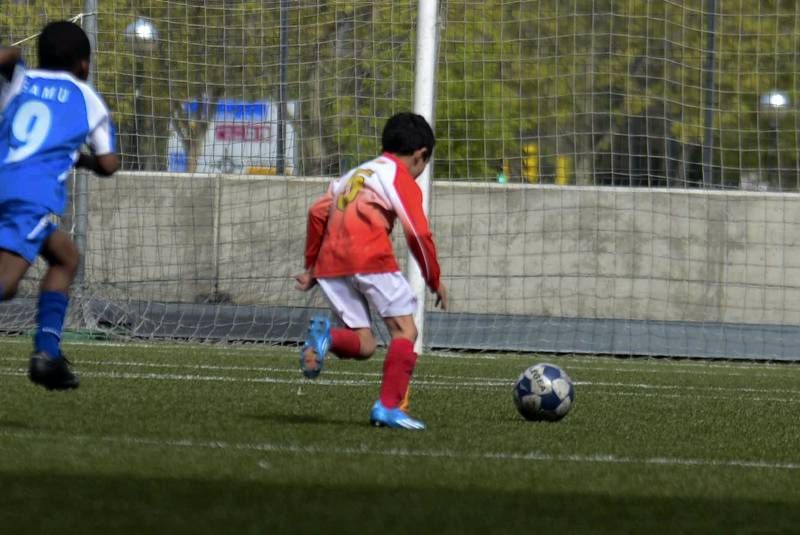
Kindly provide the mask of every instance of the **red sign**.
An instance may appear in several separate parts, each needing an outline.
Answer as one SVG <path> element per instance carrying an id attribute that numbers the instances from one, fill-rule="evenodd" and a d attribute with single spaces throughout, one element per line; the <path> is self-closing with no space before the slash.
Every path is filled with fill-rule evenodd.
<path id="1" fill-rule="evenodd" d="M 221 141 L 244 142 L 262 141 L 269 138 L 270 130 L 270 126 L 266 124 L 252 124 L 230 123 L 217 123 L 215 126 L 215 139 Z"/>

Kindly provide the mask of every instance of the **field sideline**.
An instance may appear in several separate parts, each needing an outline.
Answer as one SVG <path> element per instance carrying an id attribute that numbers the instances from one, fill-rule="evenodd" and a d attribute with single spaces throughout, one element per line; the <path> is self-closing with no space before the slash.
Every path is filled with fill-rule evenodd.
<path id="1" fill-rule="evenodd" d="M 419 433 L 370 428 L 368 410 L 378 391 L 382 355 L 366 363 L 329 360 L 321 378 L 313 383 L 301 378 L 293 348 L 110 344 L 65 344 L 83 383 L 75 392 L 47 392 L 30 384 L 24 375 L 31 342 L 26 338 L 0 338 L 0 489 L 0 533 L 516 533 L 524 530 L 548 533 L 796 533 L 800 518 L 800 366 L 794 364 L 611 358 L 606 357 L 469 354 L 422 355 L 413 384 L 412 413 L 427 422 L 429 430 Z M 576 403 L 564 422 L 526 423 L 516 414 L 511 397 L 512 380 L 529 364 L 550 360 L 564 368 L 576 382 Z"/>

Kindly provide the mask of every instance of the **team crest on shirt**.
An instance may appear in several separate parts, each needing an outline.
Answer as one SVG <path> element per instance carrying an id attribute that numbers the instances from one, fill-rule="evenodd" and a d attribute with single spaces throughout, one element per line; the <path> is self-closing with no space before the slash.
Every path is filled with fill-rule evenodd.
<path id="1" fill-rule="evenodd" d="M 374 171 L 370 169 L 364 169 L 362 168 L 355 171 L 348 181 L 343 192 L 339 196 L 337 200 L 337 208 L 343 211 L 358 195 L 363 188 L 365 180 L 374 174 Z"/>

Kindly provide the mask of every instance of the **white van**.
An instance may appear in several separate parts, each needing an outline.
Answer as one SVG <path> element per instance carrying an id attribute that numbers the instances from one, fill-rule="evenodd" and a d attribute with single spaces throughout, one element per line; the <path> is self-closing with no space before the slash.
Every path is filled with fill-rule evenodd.
<path id="1" fill-rule="evenodd" d="M 167 150 L 167 170 L 173 172 L 223 173 L 230 174 L 252 174 L 273 175 L 277 173 L 278 135 L 278 119 L 277 108 L 269 101 L 248 102 L 229 100 L 221 100 L 215 104 L 203 103 L 195 101 L 182 104 L 188 117 L 208 115 L 208 121 L 196 162 L 190 162 L 185 147 L 184 141 L 178 129 L 171 122 Z M 295 168 L 295 129 L 288 119 L 285 124 L 284 159 L 285 175 L 293 175 Z M 293 117 L 294 103 L 288 103 L 286 116 Z M 210 108 L 209 113 L 201 113 L 203 105 Z"/>

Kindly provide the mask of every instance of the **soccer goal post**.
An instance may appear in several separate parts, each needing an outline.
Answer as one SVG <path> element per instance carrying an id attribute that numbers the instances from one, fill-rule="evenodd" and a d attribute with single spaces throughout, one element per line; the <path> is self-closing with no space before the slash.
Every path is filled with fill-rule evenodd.
<path id="1" fill-rule="evenodd" d="M 436 71 L 438 44 L 438 2 L 434 0 L 420 0 L 417 12 L 414 99 L 414 111 L 424 117 L 435 129 L 435 101 Z M 426 284 L 418 265 L 409 251 L 407 266 L 407 277 L 420 305 L 414 317 L 418 332 L 418 338 L 414 348 L 419 354 L 424 346 L 425 320 Z M 417 179 L 417 183 L 423 193 L 423 206 L 425 213 L 429 214 L 430 185 L 433 163 L 432 159 Z"/>
<path id="2" fill-rule="evenodd" d="M 797 66 L 798 4 L 754 0 L 689 2 L 521 0 L 231 2 L 142 0 L 38 0 L 4 4 L 0 19 L 4 44 L 20 43 L 29 64 L 36 63 L 35 33 L 50 19 L 76 19 L 94 37 L 93 82 L 112 110 L 124 169 L 109 181 L 81 175 L 70 180 L 72 204 L 62 224 L 84 248 L 83 273 L 72 295 L 68 328 L 90 335 L 143 339 L 294 344 L 301 340 L 310 314 L 328 309 L 319 292 L 296 293 L 291 275 L 301 269 L 307 208 L 336 175 L 378 154 L 382 126 L 393 113 L 414 109 L 433 122 L 437 139 L 433 169 L 421 178 L 450 301 L 449 311 L 436 310 L 407 253 L 400 229 L 394 229 L 397 256 L 419 293 L 421 340 L 426 348 L 466 351 L 540 351 L 795 360 L 800 337 L 800 141 L 800 70 Z M 36 262 L 14 301 L 0 305 L 0 329 L 22 334 L 32 329 L 41 263 Z"/>

